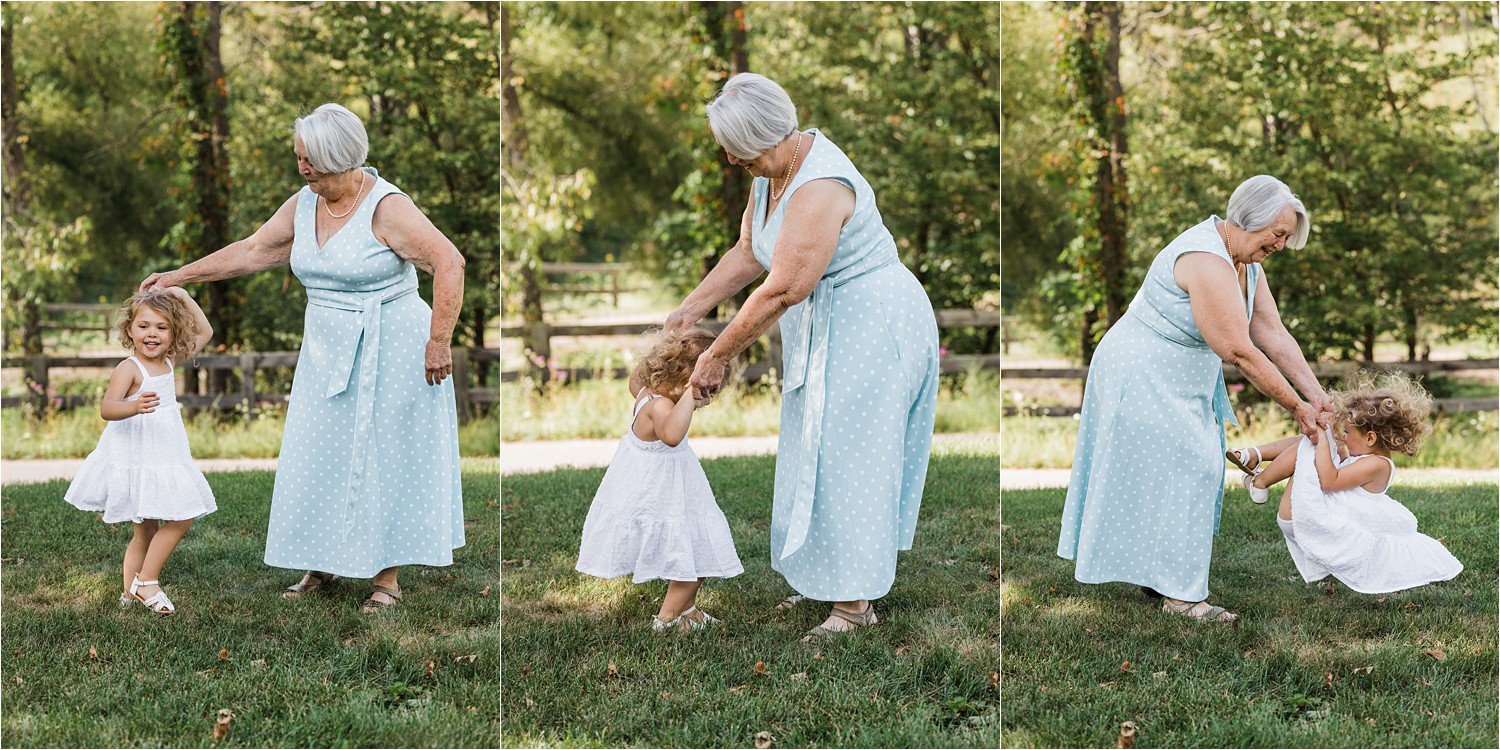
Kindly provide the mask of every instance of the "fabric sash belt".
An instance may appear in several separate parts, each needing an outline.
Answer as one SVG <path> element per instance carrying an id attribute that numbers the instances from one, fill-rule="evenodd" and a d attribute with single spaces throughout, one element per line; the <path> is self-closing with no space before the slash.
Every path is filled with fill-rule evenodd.
<path id="1" fill-rule="evenodd" d="M 1147 303 L 1138 300 L 1129 307 L 1127 312 L 1151 330 L 1171 342 L 1187 348 L 1204 351 L 1212 354 L 1212 349 L 1203 341 L 1186 333 L 1174 325 Z M 1222 361 L 1213 355 L 1217 380 L 1213 401 L 1214 414 L 1221 427 L 1226 424 L 1239 424 L 1228 395 L 1227 386 L 1223 374 Z"/>
<path id="2" fill-rule="evenodd" d="M 866 267 L 850 269 L 823 277 L 808 299 L 789 309 L 790 324 L 783 327 L 785 353 L 784 357 L 783 394 L 803 388 L 802 430 L 793 453 L 778 455 L 778 461 L 793 461 L 793 502 L 787 535 L 780 557 L 783 561 L 800 549 L 806 540 L 812 517 L 826 400 L 828 347 L 834 290 L 870 273 L 899 263 L 899 259 L 892 256 Z"/>
<path id="3" fill-rule="evenodd" d="M 384 289 L 372 292 L 345 292 L 307 288 L 308 304 L 319 307 L 358 313 L 360 320 L 350 344 L 342 348 L 324 392 L 324 398 L 334 398 L 354 385 L 355 419 L 351 461 L 342 531 L 347 534 L 352 530 L 356 507 L 366 477 L 378 372 L 381 312 L 385 304 L 418 292 L 415 278 Z M 358 383 L 351 382 L 357 356 L 360 366 Z"/>

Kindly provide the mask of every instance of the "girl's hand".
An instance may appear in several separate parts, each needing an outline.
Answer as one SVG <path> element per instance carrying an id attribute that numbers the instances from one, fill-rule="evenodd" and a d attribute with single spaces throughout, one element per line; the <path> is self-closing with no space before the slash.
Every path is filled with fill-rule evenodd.
<path id="1" fill-rule="evenodd" d="M 429 339 L 426 345 L 424 361 L 426 383 L 431 386 L 439 385 L 447 377 L 452 374 L 453 368 L 451 346 L 448 342 L 441 342 Z"/>
<path id="2" fill-rule="evenodd" d="M 1319 423 L 1319 412 L 1314 406 L 1305 401 L 1298 403 L 1293 415 L 1298 423 L 1300 432 L 1308 437 L 1315 446 L 1319 443 L 1319 434 L 1321 425 Z"/>
<path id="3" fill-rule="evenodd" d="M 705 351 L 697 360 L 688 385 L 695 390 L 696 397 L 704 399 L 712 399 L 718 392 L 722 386 L 726 372 L 726 364 L 710 351 Z"/>
<path id="4" fill-rule="evenodd" d="M 175 271 L 169 271 L 150 274 L 139 286 L 138 291 L 146 291 L 157 287 L 161 288 L 180 287 L 180 283 L 175 276 Z"/>
<path id="5" fill-rule="evenodd" d="M 160 402 L 159 396 L 154 392 L 141 392 L 135 402 L 136 406 L 136 414 L 142 414 L 153 413 L 157 408 Z"/>

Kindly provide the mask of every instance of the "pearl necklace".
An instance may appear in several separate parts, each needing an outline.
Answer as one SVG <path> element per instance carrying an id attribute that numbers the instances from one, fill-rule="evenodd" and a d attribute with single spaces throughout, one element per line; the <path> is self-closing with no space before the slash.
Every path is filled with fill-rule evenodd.
<path id="1" fill-rule="evenodd" d="M 779 201 L 789 185 L 790 177 L 796 166 L 800 150 L 801 135 L 799 132 L 794 143 L 794 152 L 782 178 L 782 189 L 778 193 L 775 188 L 775 180 L 772 181 L 771 190 L 771 199 L 774 201 Z"/>
<path id="2" fill-rule="evenodd" d="M 360 174 L 360 185 L 353 203 L 348 210 L 341 214 L 335 214 L 332 209 L 329 201 L 325 198 L 323 198 L 325 209 L 330 216 L 335 219 L 341 219 L 349 215 L 359 204 L 364 188 L 364 173 Z"/>

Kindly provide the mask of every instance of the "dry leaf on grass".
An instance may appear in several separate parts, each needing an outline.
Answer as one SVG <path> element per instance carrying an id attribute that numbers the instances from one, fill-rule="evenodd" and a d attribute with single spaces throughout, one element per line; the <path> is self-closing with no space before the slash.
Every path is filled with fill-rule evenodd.
<path id="1" fill-rule="evenodd" d="M 743 691 L 750 687 L 750 684 L 746 684 L 738 685 L 727 688 L 727 692 L 734 693 L 738 693 Z"/>
<path id="2" fill-rule="evenodd" d="M 765 750 L 772 747 L 774 743 L 774 738 L 768 731 L 761 731 L 756 734 L 754 738 L 757 750 Z"/>
<path id="3" fill-rule="evenodd" d="M 616 663 L 612 660 L 609 660 L 607 666 L 607 676 L 612 677 L 618 677 L 618 671 Z"/>
<path id="4" fill-rule="evenodd" d="M 527 708 L 531 708 L 535 705 L 533 700 L 529 698 L 524 699 L 524 703 Z M 472 707 L 471 710 L 472 713 Z"/>
<path id="5" fill-rule="evenodd" d="M 1368 674 L 1372 673 L 1374 669 L 1374 665 L 1368 665 L 1364 667 L 1354 668 L 1351 672 L 1351 674 Z"/>
<path id="6" fill-rule="evenodd" d="M 97 649 L 91 645 L 88 651 L 88 658 L 91 660 L 97 660 L 99 656 Z"/>
<path id="7" fill-rule="evenodd" d="M 1415 601 L 1408 601 L 1405 606 L 1407 608 L 1418 608 L 1421 606 Z"/>
<path id="8" fill-rule="evenodd" d="M 425 662 L 425 674 L 430 677 L 434 675 L 436 666 L 435 660 L 430 659 Z"/>
<path id="9" fill-rule="evenodd" d="M 791 675 L 790 679 L 794 681 L 799 681 L 806 680 L 808 676 L 806 672 L 800 672 Z"/>
<path id="10" fill-rule="evenodd" d="M 221 741 L 227 738 L 230 731 L 234 716 L 230 709 L 225 708 L 217 710 L 213 731 L 213 737 L 214 741 Z"/>
<path id="11" fill-rule="evenodd" d="M 999 675 L 998 671 L 995 671 L 990 674 L 989 679 L 990 686 L 993 688 L 998 688 L 999 682 Z"/>
<path id="12" fill-rule="evenodd" d="M 14 684 L 18 685 L 22 685 L 24 682 L 23 678 L 18 675 L 13 678 Z"/>
<path id="13" fill-rule="evenodd" d="M 266 665 L 266 659 L 256 659 L 251 661 L 251 665 L 254 667 L 262 667 Z"/>
<path id="14" fill-rule="evenodd" d="M 463 655 L 454 658 L 454 662 L 470 664 L 474 663 L 478 658 L 478 654 L 472 654 L 468 655 Z"/>
<path id="15" fill-rule="evenodd" d="M 1163 670 L 1161 671 L 1153 672 L 1153 677 L 1159 679 L 1167 677 L 1167 671 Z"/>
<path id="16" fill-rule="evenodd" d="M 1138 728 L 1134 722 L 1126 721 L 1121 724 L 1116 744 L 1116 748 L 1132 748 L 1135 742 L 1135 739 Z"/>
<path id="17" fill-rule="evenodd" d="M 486 585 L 478 594 L 483 597 L 487 597 L 490 595 L 491 587 Z"/>
<path id="18" fill-rule="evenodd" d="M 904 655 L 910 651 L 910 645 L 904 645 L 894 649 L 894 655 Z"/>
<path id="19" fill-rule="evenodd" d="M 1333 679 L 1333 674 L 1330 670 L 1324 674 L 1323 681 L 1324 687 L 1327 689 L 1332 689 Z"/>
<path id="20" fill-rule="evenodd" d="M 754 666 L 752 671 L 755 676 L 764 676 L 768 674 L 768 669 L 764 661 L 758 660 Z"/>
<path id="21" fill-rule="evenodd" d="M 521 674 L 524 676 L 529 676 L 533 674 L 533 670 L 528 666 L 522 667 Z"/>
<path id="22" fill-rule="evenodd" d="M 998 565 L 994 565 L 996 566 L 991 567 L 987 572 L 988 577 L 993 581 L 999 581 L 1000 577 Z"/>
<path id="23" fill-rule="evenodd" d="M 229 661 L 230 657 L 229 653 L 226 648 L 221 648 L 217 656 L 218 660 L 223 661 Z"/>
<path id="24" fill-rule="evenodd" d="M 1121 665 L 1119 670 L 1123 673 L 1129 673 L 1134 671 L 1129 660 L 1125 660 Z"/>
<path id="25" fill-rule="evenodd" d="M 1446 654 L 1442 649 L 1436 648 L 1423 650 L 1422 654 L 1430 657 L 1440 662 L 1446 660 Z"/>
<path id="26" fill-rule="evenodd" d="M 670 698 L 670 694 L 667 690 L 663 690 L 659 693 L 664 700 Z"/>

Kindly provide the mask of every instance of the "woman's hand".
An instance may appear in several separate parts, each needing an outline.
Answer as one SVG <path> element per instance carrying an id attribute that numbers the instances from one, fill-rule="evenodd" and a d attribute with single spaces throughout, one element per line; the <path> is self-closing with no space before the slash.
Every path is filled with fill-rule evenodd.
<path id="1" fill-rule="evenodd" d="M 1319 423 L 1320 413 L 1312 404 L 1303 401 L 1298 403 L 1293 415 L 1298 423 L 1299 431 L 1308 437 L 1314 445 L 1318 445 L 1321 427 Z"/>
<path id="2" fill-rule="evenodd" d="M 181 283 L 177 280 L 175 269 L 174 271 L 160 272 L 151 274 L 139 284 L 138 291 L 142 292 L 147 291 L 153 288 L 163 288 L 180 287 Z"/>
<path id="3" fill-rule="evenodd" d="M 689 328 L 699 320 L 699 316 L 694 316 L 687 312 L 681 306 L 670 314 L 667 318 L 664 327 L 664 331 L 669 332 L 676 330 Z"/>
<path id="4" fill-rule="evenodd" d="M 1331 399 L 1325 392 L 1320 391 L 1309 398 L 1309 403 L 1318 413 L 1317 423 L 1321 427 L 1326 428 L 1330 426 L 1335 413 L 1335 408 Z"/>
<path id="5" fill-rule="evenodd" d="M 451 343 L 429 339 L 426 345 L 424 361 L 426 383 L 431 386 L 439 385 L 447 377 L 453 373 Z"/>
<path id="6" fill-rule="evenodd" d="M 716 396 L 722 386 L 726 372 L 726 363 L 710 350 L 703 352 L 697 360 L 694 370 L 689 380 L 688 385 L 700 399 L 711 399 Z"/>

